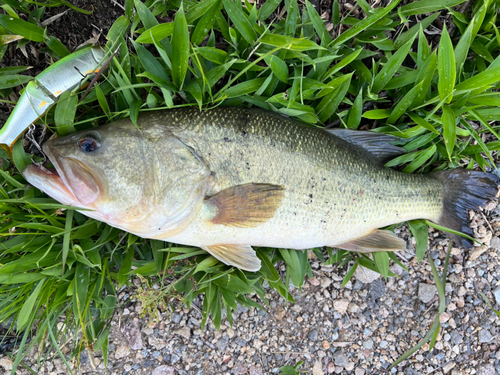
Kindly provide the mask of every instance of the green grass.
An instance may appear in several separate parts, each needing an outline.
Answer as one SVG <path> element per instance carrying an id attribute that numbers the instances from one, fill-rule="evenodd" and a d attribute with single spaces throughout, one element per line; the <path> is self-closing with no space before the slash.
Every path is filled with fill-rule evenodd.
<path id="1" fill-rule="evenodd" d="M 332 124 L 353 129 L 375 125 L 373 130 L 401 137 L 405 153 L 386 164 L 411 174 L 459 167 L 487 169 L 494 167 L 492 155 L 500 148 L 500 141 L 494 121 L 500 120 L 500 68 L 498 19 L 499 1 L 477 1 L 462 14 L 452 7 L 466 0 L 420 0 L 398 7 L 399 0 L 384 8 L 372 9 L 367 1 L 358 1 L 361 18 L 340 15 L 337 1 L 333 2 L 332 14 L 333 30 L 344 30 L 340 35 L 328 33 L 324 22 L 309 1 L 299 7 L 297 0 L 269 0 L 258 9 L 248 2 L 221 0 L 155 2 L 126 0 L 124 15 L 115 21 L 107 36 L 108 57 L 115 51 L 107 73 L 79 104 L 75 93 L 66 98 L 64 108 L 55 105 L 41 121 L 59 134 L 128 116 L 135 122 L 140 112 L 191 105 L 202 108 L 218 106 L 254 106 L 275 111 L 309 124 Z M 266 281 L 289 302 L 294 302 L 287 289 L 290 283 L 300 287 L 307 275 L 312 275 L 306 252 L 282 249 L 256 249 L 263 269 L 253 274 L 223 265 L 200 249 L 141 239 L 67 209 L 28 185 L 18 172 L 32 161 L 17 141 L 11 162 L 0 165 L 0 237 L 0 322 L 9 322 L 24 339 L 14 361 L 16 367 L 32 345 L 38 345 L 44 354 L 56 349 L 62 334 L 71 336 L 72 356 L 78 356 L 82 349 L 101 350 L 106 363 L 110 321 L 118 306 L 117 290 L 136 276 L 144 282 L 137 297 L 154 320 L 157 304 L 167 307 L 176 299 L 190 306 L 196 296 L 203 295 L 202 326 L 211 318 L 217 328 L 221 324 L 223 308 L 227 309 L 227 319 L 232 323 L 231 313 L 237 303 L 260 308 L 267 303 L 263 286 Z M 12 42 L 20 46 L 35 42 L 45 43 L 43 51 L 56 60 L 68 54 L 66 46 L 39 27 L 34 19 L 42 19 L 46 7 L 70 4 L 53 0 L 44 5 L 29 1 L 2 0 L 0 59 Z M 389 262 L 399 262 L 393 254 L 378 254 L 373 258 L 330 248 L 313 250 L 321 261 L 347 268 L 343 286 L 360 265 L 390 277 Z M 22 74 L 26 67 L 0 68 L 0 94 L 4 103 L 14 88 L 30 79 Z M 427 222 L 416 220 L 408 224 L 417 241 L 417 258 L 424 259 L 427 243 Z M 440 38 L 424 32 L 441 13 L 452 15 Z M 287 265 L 284 281 L 273 265 L 281 259 Z M 284 2 L 289 10 L 282 18 L 276 18 L 274 10 Z M 160 24 L 156 16 L 173 15 L 174 22 Z M 444 305 L 444 283 L 441 279 L 440 296 Z M 10 18 L 22 16 L 25 21 L 11 22 Z M 161 289 L 151 289 L 151 283 L 161 283 Z M 56 326 L 64 318 L 64 332 Z M 252 292 L 258 296 L 259 303 L 249 296 Z M 35 335 L 27 344 L 28 331 Z"/>

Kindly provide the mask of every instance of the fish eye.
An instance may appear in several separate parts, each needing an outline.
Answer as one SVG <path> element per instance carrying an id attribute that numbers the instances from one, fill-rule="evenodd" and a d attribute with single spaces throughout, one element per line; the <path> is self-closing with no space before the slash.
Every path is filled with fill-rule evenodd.
<path id="1" fill-rule="evenodd" d="M 89 153 L 87 152 L 92 152 L 97 150 L 101 145 L 99 141 L 92 136 L 90 135 L 86 135 L 79 139 L 78 143 L 78 147 L 83 151 Z"/>

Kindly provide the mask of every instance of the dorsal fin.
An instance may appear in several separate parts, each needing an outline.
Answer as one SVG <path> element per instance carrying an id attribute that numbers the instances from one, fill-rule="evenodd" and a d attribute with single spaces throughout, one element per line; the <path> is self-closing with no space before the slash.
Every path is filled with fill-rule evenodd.
<path id="1" fill-rule="evenodd" d="M 360 131 L 348 129 L 324 129 L 329 133 L 363 149 L 375 157 L 375 159 L 382 164 L 395 157 L 404 153 L 404 149 L 393 145 L 392 143 L 396 142 L 399 138 L 384 134 L 367 131 Z"/>

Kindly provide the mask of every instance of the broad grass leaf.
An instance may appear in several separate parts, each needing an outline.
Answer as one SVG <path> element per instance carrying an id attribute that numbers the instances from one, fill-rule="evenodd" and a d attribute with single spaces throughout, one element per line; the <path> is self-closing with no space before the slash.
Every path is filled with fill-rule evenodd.
<path id="1" fill-rule="evenodd" d="M 492 166 L 495 166 L 495 162 L 487 146 L 484 142 L 480 135 L 471 127 L 467 121 L 463 120 L 459 121 L 469 132 L 477 143 L 481 148 L 482 150 L 490 160 Z"/>
<path id="2" fill-rule="evenodd" d="M 248 294 L 253 292 L 253 290 L 248 284 L 244 282 L 234 274 L 227 274 L 220 277 L 216 278 L 213 282 L 220 287 L 231 291 L 235 293 L 244 294 Z"/>
<path id="3" fill-rule="evenodd" d="M 407 31 L 403 33 L 398 37 L 394 43 L 394 49 L 398 49 L 405 45 L 409 40 L 414 38 L 419 32 L 419 30 L 424 30 L 432 24 L 441 13 L 435 13 L 428 17 L 427 17 L 414 25 Z"/>
<path id="4" fill-rule="evenodd" d="M 165 38 L 173 34 L 174 28 L 174 23 L 172 22 L 170 23 L 163 23 L 153 27 L 150 29 L 144 31 L 135 41 L 139 43 L 148 44 L 152 43 L 156 40 L 160 41 Z"/>
<path id="5" fill-rule="evenodd" d="M 387 123 L 391 124 L 395 124 L 398 119 L 404 114 L 405 114 L 407 110 L 413 103 L 416 98 L 418 93 L 422 91 L 422 87 L 423 83 L 421 82 L 412 88 L 397 104 L 394 108 L 391 114 L 387 120 Z"/>
<path id="6" fill-rule="evenodd" d="M 212 28 L 216 18 L 217 13 L 219 13 L 219 9 L 221 4 L 220 0 L 216 1 L 213 4 L 203 16 L 200 20 L 191 34 L 191 40 L 192 44 L 196 45 L 200 44 L 208 33 Z"/>
<path id="7" fill-rule="evenodd" d="M 263 21 L 269 17 L 276 9 L 283 0 L 268 0 L 263 3 L 258 12 L 258 17 L 260 21 Z"/>
<path id="8" fill-rule="evenodd" d="M 390 259 L 388 253 L 384 251 L 380 252 L 376 252 L 372 253 L 373 258 L 379 272 L 384 278 L 387 278 L 389 274 L 389 263 Z"/>
<path id="9" fill-rule="evenodd" d="M 6 75 L 0 76 L 0 90 L 2 90 L 19 86 L 33 80 L 33 77 L 26 75 L 19 75 L 15 74 L 17 75 Z"/>
<path id="10" fill-rule="evenodd" d="M 334 0 L 332 4 L 332 21 L 335 28 L 340 22 L 340 9 L 339 5 L 338 0 Z"/>
<path id="11" fill-rule="evenodd" d="M 419 220 L 412 220 L 408 222 L 409 228 L 416 241 L 416 253 L 418 262 L 422 261 L 425 255 L 428 243 L 428 227 L 423 221 Z"/>
<path id="12" fill-rule="evenodd" d="M 118 37 L 125 35 L 126 31 L 127 31 L 130 24 L 130 20 L 126 17 L 124 16 L 120 16 L 113 24 L 109 30 L 107 35 L 107 39 L 111 41 L 116 41 L 120 38 Z"/>
<path id="13" fill-rule="evenodd" d="M 441 101 L 445 101 L 447 103 L 451 103 L 453 90 L 455 86 L 456 76 L 456 72 L 455 57 L 451 40 L 446 27 L 443 27 L 443 29 L 439 45 L 438 54 L 438 71 L 439 75 L 438 88 L 439 94 Z"/>
<path id="14" fill-rule="evenodd" d="M 173 81 L 178 88 L 181 89 L 187 72 L 190 52 L 190 48 L 189 33 L 185 15 L 182 5 L 181 6 L 176 14 L 174 21 L 174 28 L 172 38 L 172 77 Z"/>
<path id="15" fill-rule="evenodd" d="M 355 262 L 352 267 L 348 270 L 343 279 L 341 286 L 341 288 L 345 287 L 345 286 L 351 279 L 358 266 L 358 264 L 359 263 Z"/>
<path id="16" fill-rule="evenodd" d="M 205 1 L 190 3 L 188 10 L 186 13 L 186 19 L 188 24 L 191 25 L 198 19 L 200 18 L 208 12 L 216 2 L 220 2 L 220 0 L 205 0 Z"/>
<path id="17" fill-rule="evenodd" d="M 470 78 L 460 83 L 455 87 L 456 91 L 466 91 L 471 90 L 482 89 L 486 90 L 492 85 L 500 81 L 500 66 L 492 68 L 473 76 Z"/>
<path id="18" fill-rule="evenodd" d="M 349 114 L 347 120 L 347 127 L 351 129 L 357 129 L 360 124 L 362 115 L 363 105 L 363 90 L 361 89 L 356 97 L 352 106 L 349 112 Z"/>
<path id="19" fill-rule="evenodd" d="M 101 107 L 103 111 L 110 120 L 111 117 L 111 112 L 106 98 L 100 86 L 101 85 L 96 85 L 95 88 L 96 94 L 99 104 Z"/>
<path id="20" fill-rule="evenodd" d="M 86 317 L 86 307 L 89 290 L 90 276 L 90 268 L 86 266 L 81 263 L 77 263 L 75 274 L 73 281 L 73 303 L 74 313 L 80 322 L 81 325 L 84 326 Z"/>
<path id="21" fill-rule="evenodd" d="M 374 10 L 371 15 L 360 21 L 354 26 L 350 28 L 337 37 L 333 42 L 333 45 L 338 45 L 342 44 L 368 28 L 386 16 L 399 4 L 400 0 L 394 0 L 389 6 L 385 7 L 381 7 Z"/>
<path id="22" fill-rule="evenodd" d="M 417 124 L 430 131 L 438 135 L 440 134 L 431 123 L 430 123 L 416 114 L 417 113 L 409 112 L 408 114 L 411 119 Z"/>
<path id="23" fill-rule="evenodd" d="M 219 65 L 220 65 L 224 64 L 227 60 L 229 56 L 228 53 L 222 50 L 216 48 L 210 47 L 198 47 L 194 50 L 202 56 L 209 61 L 210 61 Z"/>
<path id="24" fill-rule="evenodd" d="M 195 273 L 199 272 L 204 271 L 208 268 L 213 266 L 220 262 L 213 256 L 210 256 L 206 258 L 201 262 L 199 263 L 198 264 L 194 272 Z"/>
<path id="25" fill-rule="evenodd" d="M 355 51 L 347 56 L 338 63 L 336 64 L 325 73 L 322 79 L 322 81 L 326 81 L 326 80 L 346 66 L 348 65 L 358 57 L 363 50 L 364 49 L 360 48 Z"/>
<path id="26" fill-rule="evenodd" d="M 421 68 L 430 55 L 431 54 L 431 50 L 424 32 L 423 28 L 420 28 L 419 33 L 418 41 L 417 56 L 417 64 L 418 68 Z"/>
<path id="27" fill-rule="evenodd" d="M 140 0 L 134 0 L 134 4 L 140 19 L 146 29 L 149 29 L 159 24 L 159 23 L 151 12 L 145 4 Z M 182 6 L 181 4 L 181 8 L 182 10 Z"/>
<path id="28" fill-rule="evenodd" d="M 23 38 L 33 41 L 38 42 L 43 42 L 45 38 L 43 29 L 36 25 L 25 21 L 21 19 L 12 17 L 12 16 L 4 14 L 0 14 L 0 25 L 14 34 L 23 36 Z"/>
<path id="29" fill-rule="evenodd" d="M 283 48 L 288 50 L 301 52 L 302 51 L 306 51 L 318 49 L 324 49 L 313 41 L 306 39 L 301 39 L 289 37 L 283 35 L 275 34 L 265 34 L 260 37 L 259 42 L 265 44 Z"/>
<path id="30" fill-rule="evenodd" d="M 275 55 L 269 55 L 264 59 L 268 65 L 271 69 L 274 75 L 280 80 L 285 83 L 288 83 L 288 79 L 289 75 L 288 68 L 285 62 L 277 56 Z"/>
<path id="31" fill-rule="evenodd" d="M 323 98 L 316 108 L 317 113 L 321 122 L 325 123 L 335 112 L 342 101 L 345 97 L 350 85 L 351 80 L 353 73 L 339 77 L 342 79 L 338 88 L 334 90 Z"/>
<path id="32" fill-rule="evenodd" d="M 371 92 L 377 93 L 380 92 L 391 79 L 397 71 L 405 59 L 408 54 L 413 43 L 416 37 L 416 32 L 407 43 L 405 43 L 394 55 L 390 57 L 388 61 L 376 76 L 373 83 Z"/>
<path id="33" fill-rule="evenodd" d="M 324 22 L 319 15 L 316 10 L 308 0 L 306 0 L 306 6 L 309 17 L 315 29 L 317 34 L 321 40 L 323 45 L 328 45 L 332 40 L 330 35 L 325 26 Z"/>
<path id="34" fill-rule="evenodd" d="M 388 118 L 391 114 L 391 110 L 389 109 L 377 109 L 373 110 L 367 111 L 361 116 L 364 118 L 375 120 Z"/>
<path id="35" fill-rule="evenodd" d="M 416 170 L 433 157 L 437 150 L 437 149 L 436 145 L 433 145 L 428 148 L 424 150 L 420 151 L 416 153 L 417 155 L 415 159 L 403 169 L 402 173 L 412 173 Z"/>
<path id="36" fill-rule="evenodd" d="M 430 13 L 436 11 L 452 7 L 465 2 L 467 0 L 422 0 L 420 1 L 415 1 L 405 5 L 400 8 L 400 13 L 405 16 L 409 16 L 414 15 Z"/>
<path id="37" fill-rule="evenodd" d="M 234 24 L 236 28 L 247 42 L 251 44 L 257 40 L 257 35 L 251 24 L 250 24 L 248 19 L 240 7 L 232 0 L 223 0 L 223 5 L 229 17 Z"/>
<path id="38" fill-rule="evenodd" d="M 267 78 L 257 78 L 252 80 L 243 82 L 229 88 L 225 90 L 225 94 L 228 98 L 241 96 L 257 91 L 263 85 Z"/>
<path id="39" fill-rule="evenodd" d="M 22 142 L 19 142 L 19 141 L 14 143 L 12 150 L 12 160 L 14 164 L 20 173 L 22 174 L 23 169 L 28 165 L 32 164 L 30 156 L 25 152 L 23 146 Z"/>
<path id="40" fill-rule="evenodd" d="M 70 54 L 70 52 L 62 42 L 58 39 L 56 37 L 50 36 L 45 40 L 45 44 L 54 52 L 61 58 L 66 56 Z"/>
<path id="41" fill-rule="evenodd" d="M 34 309 L 35 304 L 40 293 L 45 283 L 46 278 L 40 280 L 30 295 L 26 300 L 20 310 L 17 319 L 17 330 L 22 331 L 29 321 L 33 313 L 37 313 Z"/>
<path id="42" fill-rule="evenodd" d="M 157 59 L 157 58 L 152 55 L 147 49 L 140 44 L 135 42 L 132 42 L 137 53 L 137 55 L 142 65 L 144 66 L 145 70 L 154 76 L 158 77 L 163 80 L 167 81 L 171 79 L 166 72 L 165 69 Z"/>
<path id="43" fill-rule="evenodd" d="M 456 134 L 457 130 L 456 119 L 455 115 L 451 107 L 445 105 L 443 108 L 443 112 L 441 120 L 443 127 L 443 138 L 446 148 L 447 153 L 450 160 L 455 146 L 456 140 Z"/>
<path id="44" fill-rule="evenodd" d="M 285 0 L 287 12 L 287 15 L 285 25 L 285 35 L 289 36 L 294 37 L 295 35 L 299 13 L 298 11 L 299 9 L 297 2 L 297 0 Z"/>
<path id="45" fill-rule="evenodd" d="M 60 96 L 55 109 L 54 117 L 54 121 L 58 135 L 62 135 L 61 136 L 69 134 L 75 131 L 75 129 L 73 125 L 75 117 L 78 100 L 78 96 L 74 95 L 67 91 Z"/>

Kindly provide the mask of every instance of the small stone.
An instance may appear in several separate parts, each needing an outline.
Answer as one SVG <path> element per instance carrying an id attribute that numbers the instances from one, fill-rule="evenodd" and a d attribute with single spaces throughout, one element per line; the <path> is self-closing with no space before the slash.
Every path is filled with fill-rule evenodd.
<path id="1" fill-rule="evenodd" d="M 365 342 L 364 343 L 363 345 L 365 349 L 367 349 L 371 350 L 373 347 L 373 340 L 369 340 Z"/>
<path id="2" fill-rule="evenodd" d="M 340 299 L 342 300 L 338 300 L 333 303 L 334 310 L 341 314 L 345 314 L 349 305 L 349 301 L 348 301 L 344 299 Z"/>
<path id="3" fill-rule="evenodd" d="M 329 342 L 325 340 L 326 341 L 322 341 L 322 347 L 326 350 L 330 348 L 330 344 Z"/>
<path id="4" fill-rule="evenodd" d="M 418 292 L 418 297 L 423 303 L 427 303 L 431 301 L 437 293 L 437 289 L 435 285 L 432 285 L 424 283 L 420 283 L 419 285 Z"/>
<path id="5" fill-rule="evenodd" d="M 236 364 L 232 371 L 234 373 L 232 374 L 241 375 L 246 374 L 247 370 L 247 368 L 245 364 L 241 362 L 237 364 Z"/>
<path id="6" fill-rule="evenodd" d="M 348 358 L 343 352 L 339 351 L 340 352 L 336 352 L 333 356 L 335 363 L 336 367 L 337 366 L 345 367 L 349 365 L 349 361 Z"/>
<path id="7" fill-rule="evenodd" d="M 355 375 L 364 375 L 365 373 L 365 369 L 361 368 L 360 369 L 359 367 L 355 369 Z"/>
<path id="8" fill-rule="evenodd" d="M 225 334 L 222 338 L 217 341 L 216 345 L 219 350 L 224 351 L 227 346 L 229 342 L 229 337 L 226 335 Z"/>
<path id="9" fill-rule="evenodd" d="M 175 370 L 173 367 L 165 365 L 163 365 L 156 368 L 155 369 L 152 373 L 152 375 L 173 375 L 175 374 Z"/>
<path id="10" fill-rule="evenodd" d="M 482 366 L 481 364 L 477 370 L 477 375 L 495 375 L 495 369 L 493 365 L 491 364 L 483 364 Z"/>
<path id="11" fill-rule="evenodd" d="M 8 357 L 4 357 L 0 359 L 0 366 L 1 366 L 7 371 L 8 371 L 12 370 L 13 366 L 13 364 L 12 360 Z"/>
<path id="12" fill-rule="evenodd" d="M 264 344 L 264 342 L 259 339 L 254 339 L 253 344 L 253 345 L 256 349 L 260 349 Z"/>
<path id="13" fill-rule="evenodd" d="M 235 343 L 242 347 L 244 347 L 246 345 L 247 341 L 246 341 L 240 337 L 238 337 L 234 340 L 235 342 Z"/>
<path id="14" fill-rule="evenodd" d="M 456 363 L 452 362 L 448 362 L 450 363 L 445 364 L 442 369 L 445 375 L 446 374 L 449 372 L 455 367 Z"/>
<path id="15" fill-rule="evenodd" d="M 326 277 L 325 277 L 321 279 L 321 287 L 324 289 L 328 288 L 332 283 L 332 280 L 330 278 Z"/>
<path id="16" fill-rule="evenodd" d="M 260 366 L 252 365 L 249 369 L 249 375 L 263 375 L 263 371 L 261 367 Z"/>
<path id="17" fill-rule="evenodd" d="M 313 367 L 312 371 L 313 375 L 324 375 L 324 371 L 323 371 L 321 362 L 320 361 L 316 361 Z"/>
<path id="18" fill-rule="evenodd" d="M 184 337 L 184 338 L 189 339 L 191 335 L 191 330 L 189 327 L 185 326 L 183 327 L 178 329 L 174 331 L 174 333 Z"/>
<path id="19" fill-rule="evenodd" d="M 139 350 L 143 349 L 143 343 L 140 331 L 138 327 L 138 325 L 136 321 L 123 325 L 122 331 L 124 335 L 127 340 L 129 345 L 132 350 Z"/>
<path id="20" fill-rule="evenodd" d="M 496 288 L 493 291 L 494 296 L 497 303 L 498 304 L 500 304 L 500 286 Z"/>
<path id="21" fill-rule="evenodd" d="M 500 250 L 500 238 L 496 236 L 493 236 L 490 242 L 490 246 L 495 249 L 498 250 Z"/>
<path id="22" fill-rule="evenodd" d="M 114 354 L 116 360 L 117 359 L 127 357 L 130 353 L 130 347 L 126 346 L 119 346 L 116 350 Z"/>
<path id="23" fill-rule="evenodd" d="M 308 336 L 309 340 L 314 341 L 314 342 L 317 341 L 318 337 L 318 332 L 317 330 L 313 330 L 309 332 Z"/>
<path id="24" fill-rule="evenodd" d="M 332 374 L 335 370 L 335 366 L 333 362 L 329 362 L 331 363 L 328 363 L 327 370 L 328 374 Z"/>
<path id="25" fill-rule="evenodd" d="M 493 340 L 493 336 L 491 334 L 487 329 L 484 329 L 479 332 L 479 342 L 482 343 L 488 343 L 492 341 Z"/>
<path id="26" fill-rule="evenodd" d="M 354 276 L 356 279 L 364 284 L 369 284 L 378 279 L 381 275 L 378 273 L 374 271 L 362 266 L 358 266 L 354 272 Z"/>
<path id="27" fill-rule="evenodd" d="M 176 324 L 177 324 L 181 321 L 182 317 L 181 315 L 176 313 L 172 313 L 171 316 L 171 321 Z"/>

